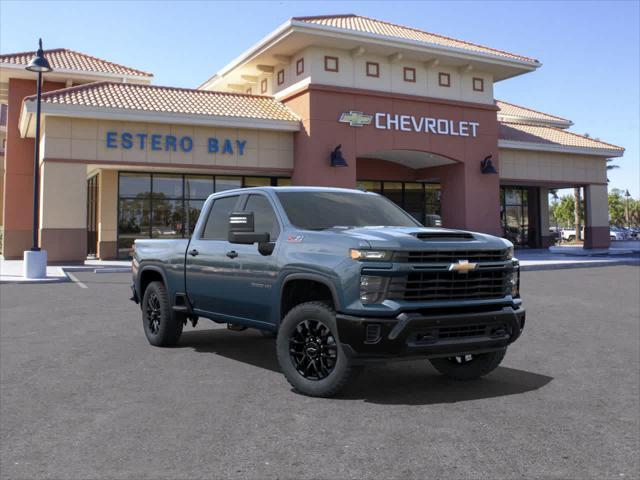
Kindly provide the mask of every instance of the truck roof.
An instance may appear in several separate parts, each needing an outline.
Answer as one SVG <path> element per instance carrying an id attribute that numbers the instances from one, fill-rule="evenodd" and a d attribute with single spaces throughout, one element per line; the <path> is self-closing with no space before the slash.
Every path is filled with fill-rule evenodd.
<path id="1" fill-rule="evenodd" d="M 253 191 L 262 191 L 285 192 L 340 192 L 362 194 L 373 193 L 362 190 L 330 187 L 297 186 L 282 186 L 278 187 L 268 186 L 260 186 L 258 187 L 250 187 L 230 190 L 226 190 L 222 192 L 215 192 L 218 193 L 228 193 L 232 191 L 247 193 Z"/>

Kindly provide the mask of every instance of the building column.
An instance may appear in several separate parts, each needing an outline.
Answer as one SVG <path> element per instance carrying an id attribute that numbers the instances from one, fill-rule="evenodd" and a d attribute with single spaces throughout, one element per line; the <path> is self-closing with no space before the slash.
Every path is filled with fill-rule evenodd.
<path id="1" fill-rule="evenodd" d="M 24 250 L 29 250 L 32 246 L 33 190 L 34 138 L 21 138 L 18 126 L 23 100 L 26 96 L 35 94 L 37 86 L 35 80 L 10 78 L 9 82 L 5 162 L 3 202 L 3 245 L 2 252 L 5 259 L 22 259 Z M 43 92 L 64 88 L 65 83 L 53 83 L 44 81 L 43 86 Z"/>
<path id="2" fill-rule="evenodd" d="M 500 223 L 500 188 L 498 174 L 481 174 L 479 165 L 471 163 L 456 163 L 456 164 L 419 170 L 416 178 L 439 178 L 441 185 L 441 201 L 442 223 L 444 227 L 471 230 L 499 236 L 503 235 Z"/>
<path id="3" fill-rule="evenodd" d="M 608 248 L 610 245 L 609 224 L 608 203 L 608 194 L 607 185 L 588 185 L 584 188 L 585 196 L 585 233 L 584 248 Z"/>
<path id="4" fill-rule="evenodd" d="M 97 256 L 102 260 L 116 259 L 118 256 L 117 239 L 118 189 L 118 172 L 114 170 L 102 170 L 99 175 L 98 186 L 98 249 Z"/>
<path id="5" fill-rule="evenodd" d="M 41 224 L 40 235 L 42 248 L 46 250 L 49 262 L 68 262 L 85 261 L 87 254 L 87 233 L 86 228 L 87 190 L 86 165 L 73 163 L 56 163 L 44 161 L 41 165 L 41 193 L 40 198 Z"/>
<path id="6" fill-rule="evenodd" d="M 553 237 L 550 232 L 549 217 L 549 189 L 544 187 L 539 187 L 539 214 L 540 236 L 541 248 L 547 248 L 554 244 Z"/>

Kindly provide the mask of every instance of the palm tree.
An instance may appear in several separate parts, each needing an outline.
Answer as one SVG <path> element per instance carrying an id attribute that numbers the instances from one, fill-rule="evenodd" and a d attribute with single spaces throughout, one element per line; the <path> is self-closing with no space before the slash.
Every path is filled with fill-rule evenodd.
<path id="1" fill-rule="evenodd" d="M 606 166 L 606 170 L 608 171 L 613 170 L 619 168 L 619 165 L 610 164 L 610 162 L 612 162 L 615 160 L 610 158 L 606 160 L 607 165 Z M 607 182 L 611 181 L 608 178 L 607 177 Z"/>

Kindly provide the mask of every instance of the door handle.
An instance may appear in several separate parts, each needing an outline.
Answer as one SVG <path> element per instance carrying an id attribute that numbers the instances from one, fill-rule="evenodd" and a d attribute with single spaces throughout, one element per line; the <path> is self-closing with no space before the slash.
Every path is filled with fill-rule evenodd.
<path id="1" fill-rule="evenodd" d="M 198 255 L 199 253 L 197 249 L 191 249 L 193 250 L 189 251 L 189 255 L 193 256 L 194 257 Z"/>
<path id="2" fill-rule="evenodd" d="M 237 257 L 238 255 L 238 253 L 236 251 L 232 250 L 233 251 L 226 252 L 226 256 L 227 256 L 232 259 Z"/>

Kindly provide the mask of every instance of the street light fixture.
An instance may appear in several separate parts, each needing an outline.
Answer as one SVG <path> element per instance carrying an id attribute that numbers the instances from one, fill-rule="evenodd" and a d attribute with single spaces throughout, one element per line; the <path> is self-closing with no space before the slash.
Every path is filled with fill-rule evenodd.
<path id="1" fill-rule="evenodd" d="M 42 75 L 53 70 L 49 62 L 44 55 L 42 47 L 42 40 L 39 38 L 39 47 L 35 55 L 25 69 L 32 72 L 37 72 L 37 93 L 36 126 L 34 152 L 33 197 L 33 240 L 31 250 L 24 252 L 24 269 L 23 273 L 25 278 L 46 278 L 47 252 L 40 249 L 38 232 L 39 228 L 39 157 L 40 139 L 41 105 Z"/>
<path id="2" fill-rule="evenodd" d="M 625 197 L 625 218 L 627 223 L 627 227 L 630 228 L 630 224 L 629 205 L 629 200 L 631 196 L 631 195 L 628 189 L 627 189 L 624 195 Z"/>

